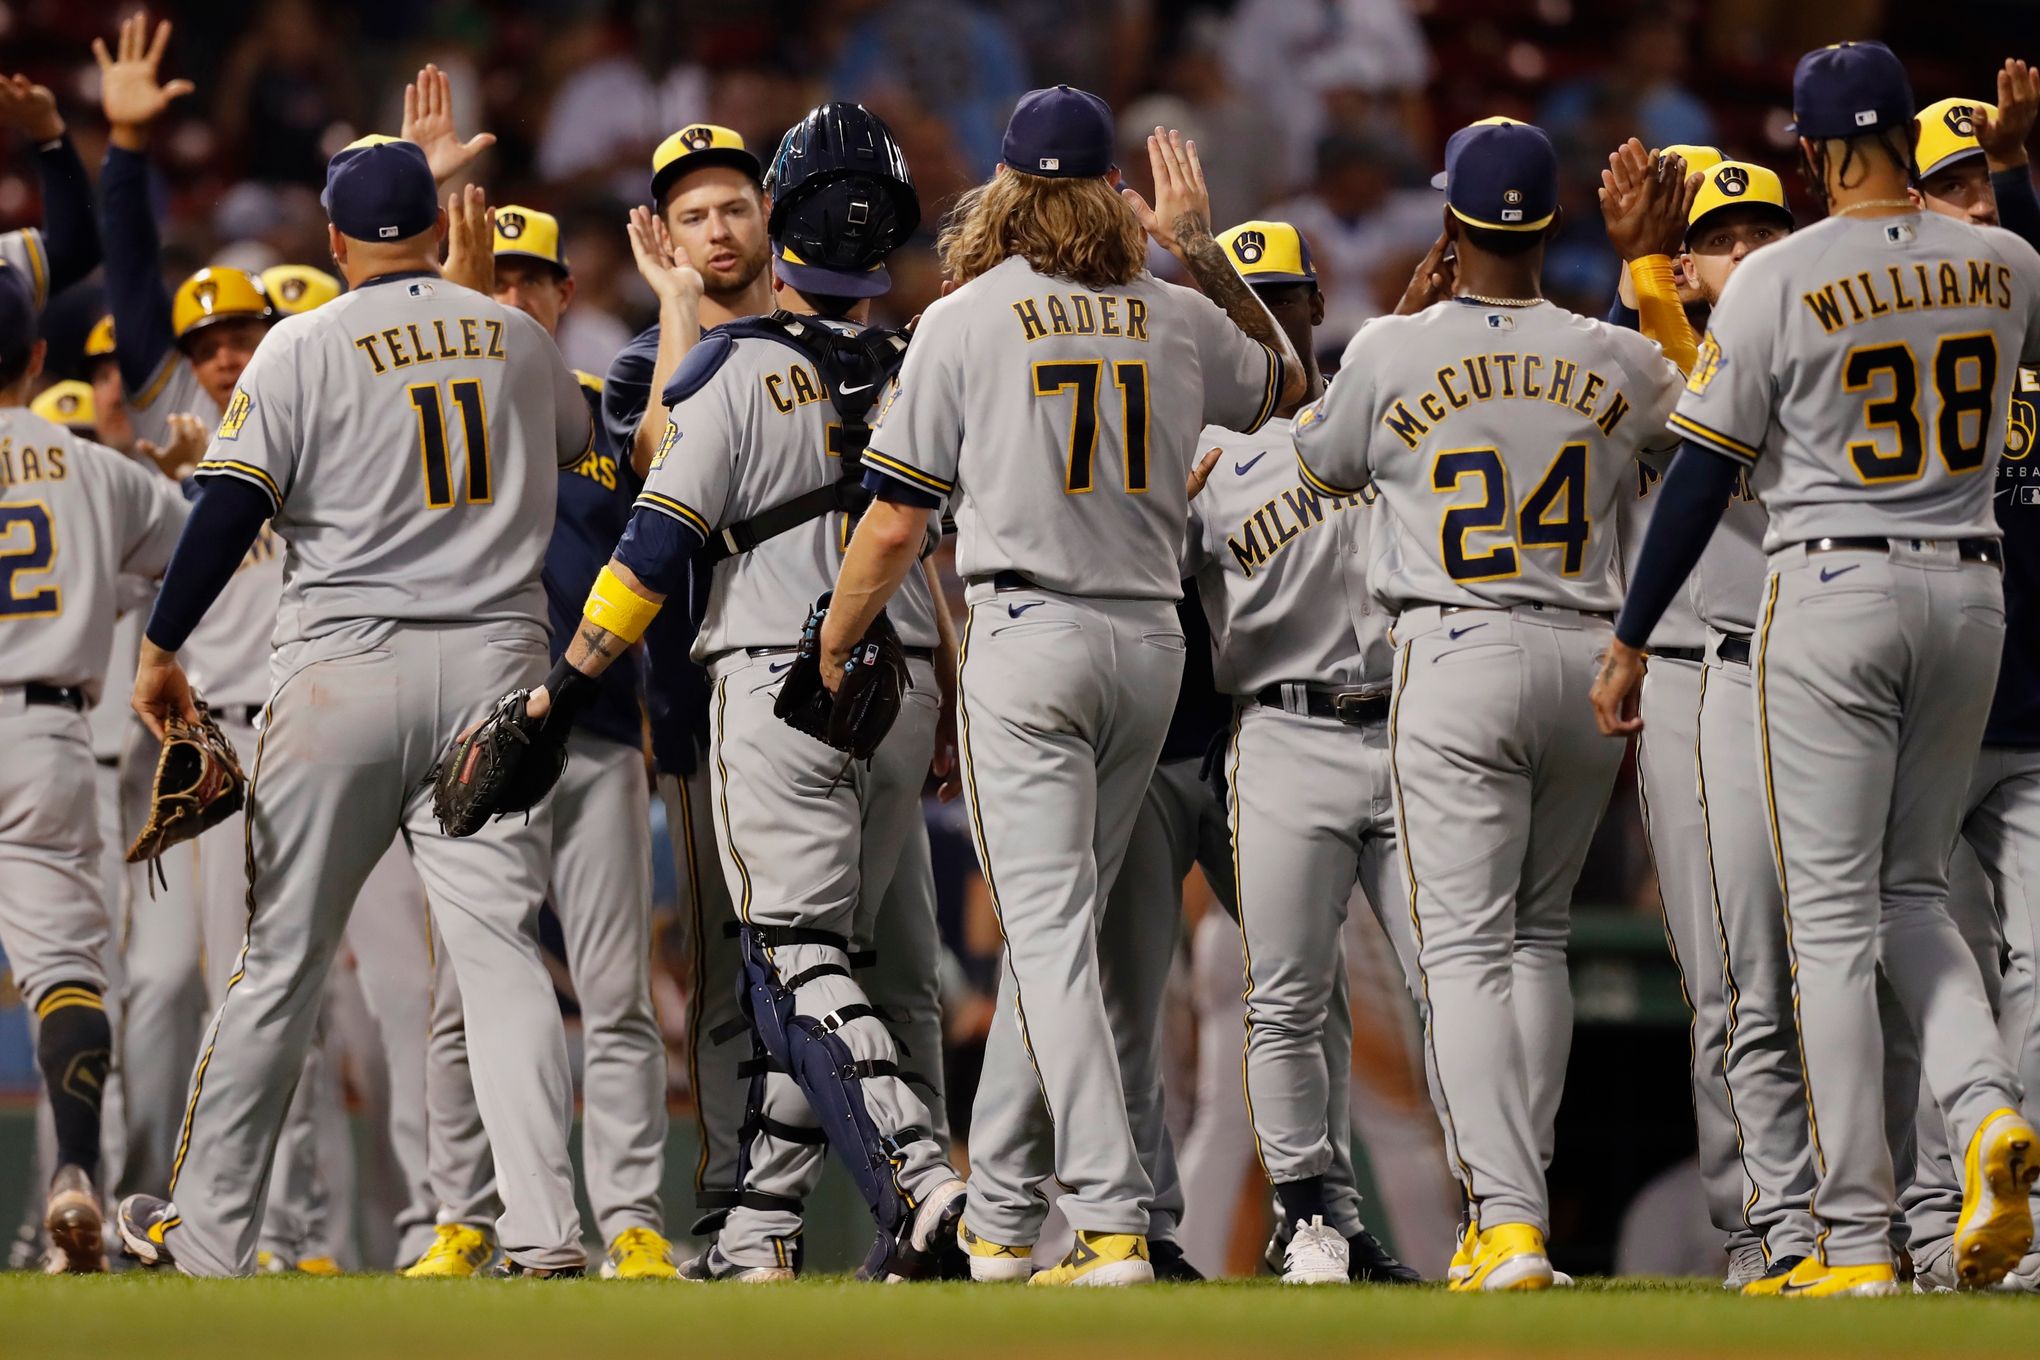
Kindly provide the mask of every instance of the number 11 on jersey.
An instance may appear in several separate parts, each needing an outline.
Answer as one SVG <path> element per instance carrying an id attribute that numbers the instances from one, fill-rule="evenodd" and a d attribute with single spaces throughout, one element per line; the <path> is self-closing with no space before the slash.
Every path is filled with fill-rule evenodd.
<path id="1" fill-rule="evenodd" d="M 428 507 L 435 509 L 450 508 L 454 503 L 451 461 L 445 406 L 438 382 L 410 384 L 405 390 L 418 416 L 420 450 Z M 470 504 L 488 504 L 491 499 L 491 474 L 486 413 L 482 386 L 479 380 L 459 379 L 446 384 L 460 419 L 466 456 L 465 500 Z"/>

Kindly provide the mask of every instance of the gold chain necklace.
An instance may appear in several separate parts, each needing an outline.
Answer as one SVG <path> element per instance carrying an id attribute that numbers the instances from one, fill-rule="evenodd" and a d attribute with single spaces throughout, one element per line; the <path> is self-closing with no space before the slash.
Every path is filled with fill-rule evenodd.
<path id="1" fill-rule="evenodd" d="M 1495 307 L 1510 308 L 1525 308 L 1541 304 L 1545 300 L 1541 298 L 1521 299 L 1502 299 L 1469 293 L 1457 294 L 1457 300 L 1467 301 Z"/>
<path id="2" fill-rule="evenodd" d="M 1918 211 L 1918 207 L 1909 199 L 1898 199 L 1889 198 L 1864 201 L 1833 210 L 1830 215 L 1840 217 L 1874 209 L 1888 208 Z"/>

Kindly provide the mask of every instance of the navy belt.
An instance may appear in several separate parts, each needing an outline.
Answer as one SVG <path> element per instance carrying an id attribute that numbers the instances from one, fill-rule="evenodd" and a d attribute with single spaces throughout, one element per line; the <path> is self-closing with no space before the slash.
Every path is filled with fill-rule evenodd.
<path id="1" fill-rule="evenodd" d="M 995 591 L 1042 590 L 1040 586 L 1023 573 L 1009 569 L 1000 571 L 989 576 L 973 576 L 968 579 L 967 585 L 974 586 L 989 583 Z"/>
<path id="2" fill-rule="evenodd" d="M 30 681 L 22 687 L 25 704 L 65 707 L 81 713 L 86 707 L 85 695 L 81 688 L 64 686 L 52 686 Z"/>
<path id="3" fill-rule="evenodd" d="M 1746 667 L 1750 664 L 1752 653 L 1752 642 L 1750 637 L 1738 635 L 1724 635 L 1717 646 L 1716 653 L 1722 662 Z"/>
<path id="4" fill-rule="evenodd" d="M 1692 663 L 1703 663 L 1706 655 L 1704 647 L 1653 647 L 1648 649 L 1650 657 Z"/>
<path id="5" fill-rule="evenodd" d="M 1367 725 L 1383 721 L 1389 716 L 1391 692 L 1387 686 L 1353 687 L 1334 687 L 1295 682 L 1268 685 L 1254 696 L 1259 705 L 1314 718 L 1334 720 L 1351 725 Z"/>
<path id="6" fill-rule="evenodd" d="M 1918 549 L 1934 546 L 1949 540 L 1893 538 L 1861 536 L 1857 537 L 1825 537 L 1809 541 L 1804 545 L 1809 554 L 1839 551 L 1867 551 L 1887 553 L 1893 548 Z M 2002 540 L 1993 538 L 1961 538 L 1953 541 L 1961 560 L 2003 566 Z"/>

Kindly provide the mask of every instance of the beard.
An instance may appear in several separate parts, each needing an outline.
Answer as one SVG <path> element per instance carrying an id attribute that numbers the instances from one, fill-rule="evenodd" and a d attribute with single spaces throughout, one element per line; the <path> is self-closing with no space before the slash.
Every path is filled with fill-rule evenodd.
<path id="1" fill-rule="evenodd" d="M 711 296 L 727 296 L 740 293 L 752 286 L 767 266 L 769 259 L 769 242 L 760 242 L 754 249 L 737 248 L 738 259 L 735 265 L 727 269 L 717 269 L 702 265 L 697 266 L 703 278 L 705 292 Z"/>

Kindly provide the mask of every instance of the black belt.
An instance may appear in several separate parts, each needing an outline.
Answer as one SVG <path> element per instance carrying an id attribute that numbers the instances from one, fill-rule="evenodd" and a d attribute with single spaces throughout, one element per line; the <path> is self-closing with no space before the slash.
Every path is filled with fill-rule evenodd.
<path id="1" fill-rule="evenodd" d="M 744 648 L 746 654 L 755 658 L 797 652 L 798 646 L 764 646 Z M 911 659 L 933 661 L 935 653 L 934 649 L 929 647 L 903 647 L 904 654 Z"/>
<path id="2" fill-rule="evenodd" d="M 1649 657 L 1692 663 L 1704 663 L 1706 655 L 1705 649 L 1697 647 L 1653 647 L 1649 649 Z"/>
<path id="3" fill-rule="evenodd" d="M 1934 546 L 1947 540 L 1864 537 L 1825 537 L 1806 542 L 1805 549 L 1810 554 L 1838 551 L 1868 551 L 1887 553 L 1893 548 L 1917 549 Z M 2003 566 L 2002 540 L 1991 538 L 1962 538 L 1954 541 L 1959 557 L 1963 560 L 1998 566 Z"/>
<path id="4" fill-rule="evenodd" d="M 1725 663 L 1748 667 L 1752 654 L 1751 637 L 1738 635 L 1724 635 L 1716 647 L 1717 656 Z"/>
<path id="5" fill-rule="evenodd" d="M 1523 602 L 1513 605 L 1482 605 L 1476 606 L 1454 605 L 1439 606 L 1441 615 L 1452 615 L 1465 612 L 1508 612 L 1519 609 L 1540 612 L 1566 612 L 1588 617 L 1613 621 L 1615 614 L 1610 611 L 1587 610 L 1540 602 Z"/>
<path id="6" fill-rule="evenodd" d="M 996 591 L 1040 590 L 1044 589 L 1024 574 L 1013 570 L 1003 570 L 988 576 L 971 576 L 966 583 L 970 587 L 989 583 Z"/>
<path id="7" fill-rule="evenodd" d="M 252 728 L 256 725 L 264 710 L 264 706 L 259 704 L 250 705 L 227 705 L 213 709 L 227 720 Z"/>
<path id="8" fill-rule="evenodd" d="M 1260 705 L 1293 713 L 1302 712 L 1313 718 L 1328 719 L 1358 726 L 1384 721 L 1389 716 L 1391 693 L 1388 687 L 1343 688 L 1290 682 L 1271 685 L 1258 692 L 1254 698 Z"/>
<path id="9" fill-rule="evenodd" d="M 31 682 L 22 686 L 25 705 L 61 706 L 81 713 L 86 708 L 86 698 L 81 688 L 54 686 Z"/>

